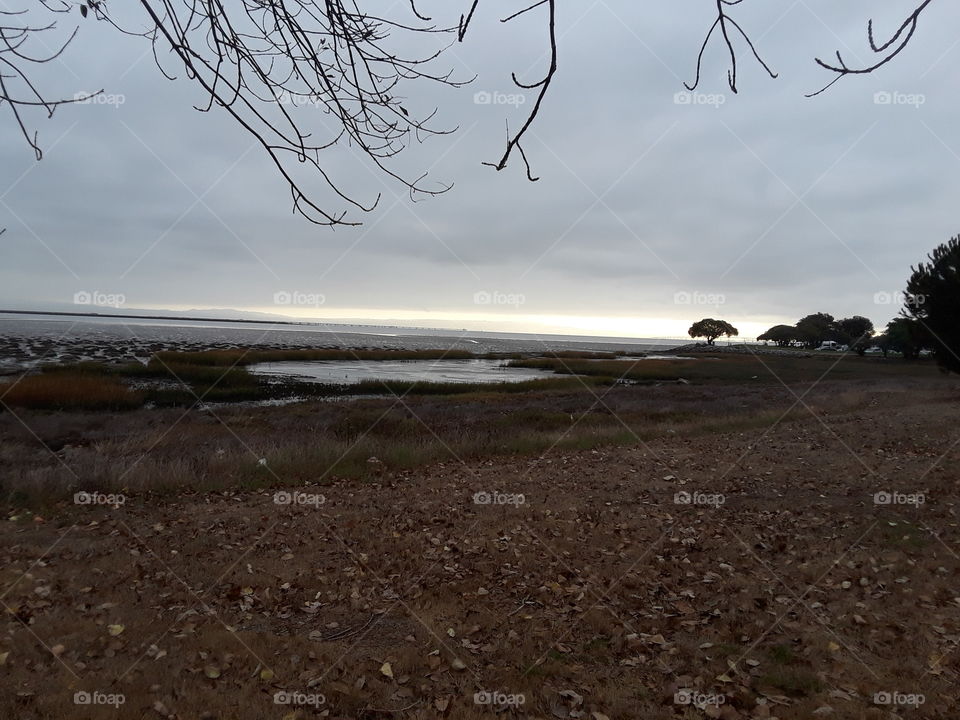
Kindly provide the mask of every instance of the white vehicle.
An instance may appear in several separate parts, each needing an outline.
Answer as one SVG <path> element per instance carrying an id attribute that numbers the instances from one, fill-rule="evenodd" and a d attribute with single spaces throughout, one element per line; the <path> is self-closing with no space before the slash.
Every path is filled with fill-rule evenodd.
<path id="1" fill-rule="evenodd" d="M 846 346 L 840 344 L 834 341 L 824 341 L 817 349 L 820 351 L 842 351 L 846 349 Z"/>

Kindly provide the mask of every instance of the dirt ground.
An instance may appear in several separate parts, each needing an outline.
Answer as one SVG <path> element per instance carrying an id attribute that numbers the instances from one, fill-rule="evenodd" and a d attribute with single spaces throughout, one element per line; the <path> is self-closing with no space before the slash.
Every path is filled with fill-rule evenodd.
<path id="1" fill-rule="evenodd" d="M 546 453 L 542 458 L 448 461 L 420 469 L 294 488 L 133 497 L 91 497 L 37 517 L 23 511 L 0 524 L 0 593 L 6 614 L 0 648 L 0 716 L 7 718 L 478 718 L 489 717 L 554 718 L 956 718 L 960 701 L 960 536 L 957 513 L 960 449 L 960 395 L 953 381 L 935 379 L 896 391 L 865 388 L 862 408 L 836 415 L 818 408 L 802 419 L 742 431 L 659 438 L 622 448 Z"/>

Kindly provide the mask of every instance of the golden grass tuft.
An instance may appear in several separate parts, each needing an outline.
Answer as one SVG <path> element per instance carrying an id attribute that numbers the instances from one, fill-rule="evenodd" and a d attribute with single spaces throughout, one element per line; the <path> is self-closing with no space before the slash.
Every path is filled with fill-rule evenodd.
<path id="1" fill-rule="evenodd" d="M 122 410 L 140 407 L 144 401 L 141 394 L 131 390 L 116 378 L 80 373 L 46 374 L 28 375 L 0 385 L 0 403 L 10 407 L 50 410 Z"/>

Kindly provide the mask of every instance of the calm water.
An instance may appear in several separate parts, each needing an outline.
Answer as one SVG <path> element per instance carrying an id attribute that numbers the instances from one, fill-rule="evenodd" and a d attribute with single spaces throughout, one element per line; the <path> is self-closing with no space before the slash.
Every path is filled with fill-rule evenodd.
<path id="1" fill-rule="evenodd" d="M 293 377 L 298 380 L 329 384 L 352 384 L 365 380 L 427 381 L 433 382 L 472 383 L 516 382 L 547 377 L 553 372 L 524 368 L 509 368 L 503 366 L 503 361 L 486 359 L 468 360 L 359 361 L 308 361 L 265 363 L 248 366 L 249 371 L 259 375 Z"/>
<path id="2" fill-rule="evenodd" d="M 169 319 L 156 320 L 9 314 L 0 312 L 0 370 L 41 362 L 87 360 L 119 360 L 146 359 L 159 350 L 196 350 L 231 347 L 292 348 L 446 349 L 468 350 L 476 353 L 501 352 L 531 353 L 562 350 L 642 352 L 675 347 L 683 342 L 649 339 L 597 338 L 574 336 L 476 332 L 335 324 L 292 325 Z"/>

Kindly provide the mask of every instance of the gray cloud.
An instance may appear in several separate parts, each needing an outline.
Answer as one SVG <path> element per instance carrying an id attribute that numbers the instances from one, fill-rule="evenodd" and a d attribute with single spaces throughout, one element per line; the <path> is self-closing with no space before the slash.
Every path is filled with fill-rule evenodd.
<path id="1" fill-rule="evenodd" d="M 727 301 L 718 312 L 736 322 L 788 321 L 812 311 L 867 315 L 884 324 L 896 309 L 873 304 L 874 293 L 899 289 L 914 262 L 953 233 L 958 159 L 955 28 L 960 9 L 935 5 L 908 52 L 875 76 L 845 80 L 818 99 L 802 97 L 829 79 L 811 60 L 844 48 L 851 61 L 868 56 L 863 11 L 811 2 L 786 9 L 744 4 L 739 16 L 781 78 L 772 81 L 742 53 L 739 96 L 725 86 L 726 61 L 719 46 L 710 46 L 700 92 L 723 98 L 712 105 L 677 104 L 674 95 L 693 74 L 696 52 L 711 19 L 709 2 L 683 10 L 610 0 L 563 10 L 560 74 L 525 147 L 541 181 L 528 184 L 517 161 L 501 174 L 479 164 L 500 156 L 506 117 L 514 128 L 527 108 L 473 104 L 475 91 L 510 92 L 510 70 L 534 79 L 545 61 L 543 28 L 533 20 L 506 27 L 487 14 L 445 61 L 477 82 L 457 92 L 424 85 L 412 101 L 421 107 L 440 106 L 439 123 L 461 131 L 408 149 L 396 166 L 413 177 L 429 166 L 431 179 L 457 183 L 448 194 L 412 204 L 403 187 L 370 171 L 348 147 L 329 153 L 327 168 L 363 199 L 383 198 L 361 228 L 320 229 L 291 214 L 289 193 L 252 140 L 220 113 L 199 114 L 189 106 L 203 100 L 188 84 L 163 80 L 141 42 L 86 23 L 62 66 L 44 68 L 51 93 L 99 89 L 125 97 L 120 106 L 90 105 L 62 108 L 52 121 L 37 120 L 47 155 L 38 165 L 11 129 L 0 139 L 0 194 L 15 182 L 0 208 L 3 262 L 0 268 L 0 306 L 64 302 L 80 287 L 125 293 L 134 306 L 267 307 L 278 288 L 323 292 L 327 310 L 369 308 L 472 314 L 477 289 L 523 293 L 525 314 L 675 318 L 676 334 L 706 311 L 673 303 L 676 292 L 722 293 Z M 876 104 L 875 93 L 921 94 L 924 105 Z M 877 28 L 894 28 L 903 12 L 890 8 L 877 15 Z"/>

